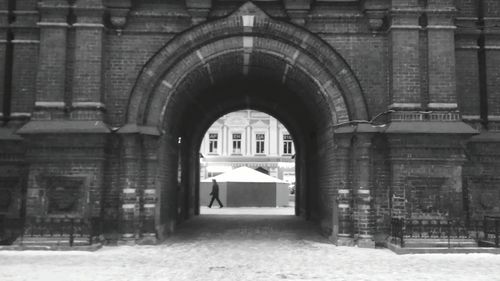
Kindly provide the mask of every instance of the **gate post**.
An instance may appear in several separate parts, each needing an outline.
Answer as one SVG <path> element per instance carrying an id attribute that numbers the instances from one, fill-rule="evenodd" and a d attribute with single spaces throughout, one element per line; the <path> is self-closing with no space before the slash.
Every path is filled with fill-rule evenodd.
<path id="1" fill-rule="evenodd" d="M 144 178 L 142 181 L 144 186 L 141 190 L 142 194 L 140 202 L 141 238 L 138 242 L 140 244 L 155 244 L 158 238 L 157 236 L 156 229 L 155 214 L 157 206 L 157 192 L 156 188 L 158 183 L 158 179 L 157 175 L 158 169 L 158 157 L 159 137 L 159 133 L 155 132 L 154 133 L 142 135 L 142 141 L 143 165 L 143 174 Z"/>
<path id="2" fill-rule="evenodd" d="M 121 209 L 121 216 L 120 225 L 121 239 L 126 243 L 135 243 L 135 239 L 138 238 L 140 218 L 140 193 L 139 193 L 141 165 L 140 160 L 141 152 L 140 139 L 139 134 L 135 133 L 127 134 L 122 134 L 123 140 L 122 176 Z"/>
<path id="3" fill-rule="evenodd" d="M 334 174 L 336 194 L 333 200 L 333 232 L 330 239 L 340 246 L 353 246 L 353 233 L 352 198 L 351 185 L 349 177 L 350 173 L 351 143 L 352 136 L 350 132 L 345 132 L 346 129 L 349 131 L 350 128 L 340 128 L 336 130 L 334 138 L 335 138 L 335 154 L 336 168 L 333 172 Z"/>
<path id="4" fill-rule="evenodd" d="M 373 237 L 374 223 L 374 217 L 372 205 L 371 184 L 371 150 L 373 134 L 371 133 L 357 133 L 354 149 L 354 163 L 353 172 L 354 176 L 353 195 L 355 199 L 354 214 L 355 228 L 355 232 L 357 235 L 357 243 L 359 247 L 374 248 L 375 244 Z"/>

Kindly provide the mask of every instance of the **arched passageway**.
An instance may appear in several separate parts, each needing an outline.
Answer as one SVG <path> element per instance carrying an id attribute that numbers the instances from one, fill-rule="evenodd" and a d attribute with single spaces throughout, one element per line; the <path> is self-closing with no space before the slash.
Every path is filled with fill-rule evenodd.
<path id="1" fill-rule="evenodd" d="M 299 197 L 297 214 L 314 219 L 324 232 L 349 244 L 373 246 L 373 238 L 384 244 L 392 229 L 399 229 L 403 222 L 424 217 L 434 220 L 456 219 L 466 225 L 485 216 L 498 215 L 498 202 L 492 202 L 500 180 L 492 167 L 500 162 L 493 156 L 498 150 L 498 100 L 485 97 L 486 81 L 483 74 L 491 72 L 486 61 L 477 64 L 477 57 L 494 50 L 493 46 L 478 46 L 469 33 L 477 17 L 492 18 L 498 9 L 472 12 L 464 1 L 326 1 L 319 3 L 288 1 L 253 1 L 272 16 L 267 15 L 252 4 L 235 1 L 206 1 L 202 8 L 197 1 L 159 1 L 29 0 L 31 4 L 9 5 L 1 12 L 9 18 L 6 22 L 8 58 L 0 67 L 5 73 L 0 91 L 4 122 L 0 132 L 0 197 L 7 199 L 1 204 L 0 236 L 23 243 L 23 232 L 30 233 L 36 243 L 53 242 L 46 228 L 59 228 L 60 218 L 73 218 L 92 234 L 133 243 L 151 242 L 170 233 L 178 223 L 198 213 L 198 148 L 202 133 L 213 120 L 226 112 L 246 108 L 261 110 L 275 116 L 285 124 L 296 141 Z M 490 34 L 486 27 L 476 26 L 485 36 Z M 418 19 L 433 18 L 426 25 Z"/>
<path id="2" fill-rule="evenodd" d="M 287 127 L 294 139 L 297 153 L 296 161 L 297 191 L 296 214 L 323 222 L 331 220 L 332 203 L 335 193 L 334 181 L 341 175 L 349 172 L 340 169 L 335 174 L 335 158 L 334 125 L 352 120 L 367 120 L 367 112 L 361 90 L 354 75 L 342 58 L 325 43 L 310 33 L 298 27 L 271 19 L 251 3 L 247 3 L 228 17 L 198 26 L 176 37 L 157 53 L 144 67 L 137 81 L 129 103 L 128 124 L 119 131 L 124 135 L 125 150 L 133 154 L 139 153 L 144 156 L 142 164 L 126 164 L 125 169 L 145 169 L 145 177 L 129 177 L 128 182 L 146 181 L 146 190 L 152 190 L 156 199 L 148 203 L 147 195 L 145 200 L 154 215 L 154 229 L 161 236 L 173 230 L 176 223 L 199 213 L 199 147 L 204 134 L 210 125 L 221 116 L 232 111 L 242 109 L 254 109 L 273 115 Z"/>

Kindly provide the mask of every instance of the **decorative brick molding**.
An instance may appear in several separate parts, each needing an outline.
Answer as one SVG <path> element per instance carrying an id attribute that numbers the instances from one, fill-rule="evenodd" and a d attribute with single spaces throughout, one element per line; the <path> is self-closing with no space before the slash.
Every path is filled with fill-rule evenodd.
<path id="1" fill-rule="evenodd" d="M 278 52 L 286 54 L 285 60 L 279 59 L 283 65 L 289 65 L 312 79 L 316 89 L 324 94 L 326 99 L 330 105 L 332 113 L 337 115 L 337 120 L 345 121 L 351 118 L 356 119 L 366 119 L 366 110 L 363 96 L 355 77 L 341 57 L 316 36 L 289 24 L 271 19 L 251 3 L 247 3 L 229 17 L 206 23 L 179 35 L 158 52 L 156 56 L 144 67 L 136 83 L 132 94 L 128 111 L 128 122 L 141 124 L 145 122 L 150 126 L 155 126 L 162 118 L 162 111 L 166 109 L 155 107 L 167 103 L 164 99 L 158 100 L 157 95 L 162 92 L 161 96 L 166 97 L 171 96 L 172 88 L 177 89 L 182 88 L 182 80 L 187 79 L 187 75 L 200 71 L 210 73 L 212 62 L 216 62 L 220 58 L 234 52 L 233 56 L 245 53 L 245 38 L 252 38 L 252 53 L 261 53 L 273 56 Z M 245 15 L 254 15 L 254 23 L 251 28 L 243 26 Z M 149 112 L 147 117 L 144 112 Z M 244 69 L 244 61 L 241 68 Z"/>

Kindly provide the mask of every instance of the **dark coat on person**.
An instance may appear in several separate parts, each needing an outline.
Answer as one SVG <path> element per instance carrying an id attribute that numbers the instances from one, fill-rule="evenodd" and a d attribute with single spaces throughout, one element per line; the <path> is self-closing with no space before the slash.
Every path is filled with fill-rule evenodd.
<path id="1" fill-rule="evenodd" d="M 217 183 L 214 183 L 212 187 L 212 190 L 210 194 L 211 195 L 215 197 L 218 197 L 219 195 L 219 187 Z"/>

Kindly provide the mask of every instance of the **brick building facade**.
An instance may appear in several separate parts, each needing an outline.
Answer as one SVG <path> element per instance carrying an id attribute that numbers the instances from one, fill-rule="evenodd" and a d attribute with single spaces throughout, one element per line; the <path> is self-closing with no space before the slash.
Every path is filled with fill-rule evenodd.
<path id="1" fill-rule="evenodd" d="M 260 110 L 276 117 L 288 128 L 296 144 L 297 214 L 316 221 L 337 243 L 373 246 L 374 237 L 388 233 L 390 218 L 415 216 L 469 218 L 500 214 L 500 137 L 500 2 L 496 0 L 299 0 L 260 1 L 175 0 L 0 0 L 0 111 L 3 122 L 0 131 L 0 213 L 3 217 L 23 219 L 57 217 L 97 218 L 113 223 L 104 233 L 119 233 L 119 239 L 140 242 L 146 239 L 162 239 L 174 230 L 177 224 L 199 212 L 199 147 L 204 134 L 213 122 L 226 113 L 242 109 Z"/>

